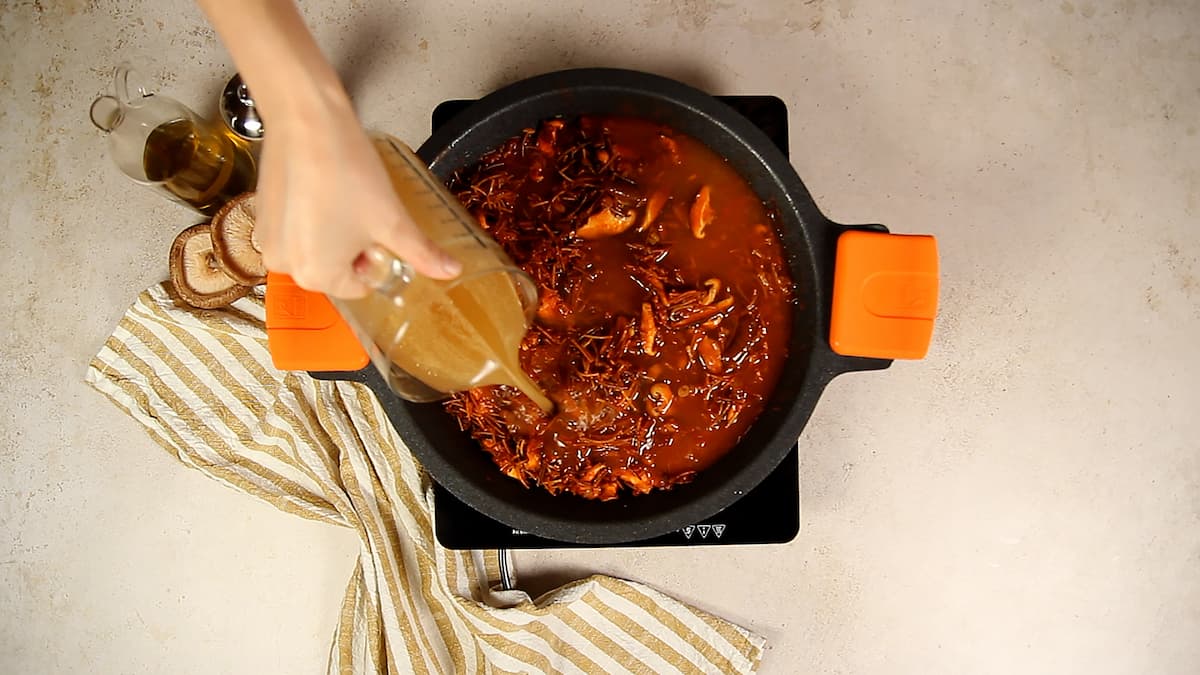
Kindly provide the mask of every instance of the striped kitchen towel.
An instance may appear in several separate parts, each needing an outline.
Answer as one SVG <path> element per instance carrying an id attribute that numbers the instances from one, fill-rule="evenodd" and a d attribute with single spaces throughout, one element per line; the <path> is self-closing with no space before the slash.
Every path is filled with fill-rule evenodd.
<path id="1" fill-rule="evenodd" d="M 758 667 L 765 639 L 635 582 L 595 575 L 533 600 L 524 592 L 499 590 L 500 553 L 445 550 L 433 538 L 430 482 L 394 430 L 372 392 L 362 384 L 318 381 L 302 373 L 278 371 L 272 366 L 266 345 L 262 296 L 252 295 L 221 311 L 197 311 L 178 307 L 165 284 L 148 289 L 134 303 L 88 368 L 87 381 L 140 422 L 157 442 L 184 463 L 229 486 L 299 516 L 357 530 L 362 550 L 344 597 L 328 666 L 329 673 L 751 673 Z"/>

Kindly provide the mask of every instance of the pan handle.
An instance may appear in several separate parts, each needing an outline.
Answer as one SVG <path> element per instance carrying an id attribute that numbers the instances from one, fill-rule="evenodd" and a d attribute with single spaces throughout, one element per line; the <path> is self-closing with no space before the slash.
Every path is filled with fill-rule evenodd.
<path id="1" fill-rule="evenodd" d="M 922 359 L 927 352 L 936 315 L 938 295 L 938 261 L 936 239 L 930 235 L 893 235 L 882 225 L 844 225 L 830 223 L 826 240 L 822 244 L 822 264 L 826 272 L 823 284 L 827 299 L 825 323 L 829 328 L 825 367 L 831 378 L 840 373 L 888 368 L 893 359 Z"/>
<path id="2" fill-rule="evenodd" d="M 269 351 L 275 366 L 281 370 L 300 370 L 330 372 L 350 372 L 362 370 L 369 364 L 368 354 L 326 295 L 302 289 L 290 276 L 270 271 L 267 277 L 265 299 L 266 327 Z"/>

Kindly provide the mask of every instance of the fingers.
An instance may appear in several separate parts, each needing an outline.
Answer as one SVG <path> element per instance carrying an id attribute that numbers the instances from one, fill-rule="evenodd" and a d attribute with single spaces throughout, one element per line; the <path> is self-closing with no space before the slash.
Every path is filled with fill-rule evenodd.
<path id="1" fill-rule="evenodd" d="M 327 295 L 342 299 L 355 299 L 363 297 L 370 293 L 371 289 L 354 273 L 352 265 L 346 265 L 346 272 L 331 279 L 322 280 L 319 285 Z M 300 279 L 295 279 L 301 287 L 308 288 Z"/>
<path id="2" fill-rule="evenodd" d="M 311 252 L 291 254 L 292 264 L 288 265 L 286 271 L 299 286 L 308 290 L 324 293 L 336 298 L 353 299 L 367 295 L 371 289 L 354 269 L 354 254 L 348 254 L 330 260 L 328 254 L 316 255 Z"/>
<path id="3" fill-rule="evenodd" d="M 287 222 L 287 240 L 284 246 L 286 271 L 302 288 L 323 293 L 338 298 L 351 299 L 365 296 L 371 290 L 355 271 L 354 262 L 368 239 L 361 233 L 361 229 L 332 222 L 323 222 L 317 219 L 296 217 Z"/>
<path id="4" fill-rule="evenodd" d="M 340 298 L 351 299 L 365 296 L 371 290 L 354 270 L 354 260 L 358 253 L 358 247 L 344 240 L 327 243 L 322 231 L 328 232 L 331 226 L 306 222 L 306 219 L 288 219 L 275 216 L 281 211 L 258 209 L 255 228 L 264 228 L 260 239 L 264 263 L 269 271 L 287 274 L 302 288 Z"/>
<path id="5" fill-rule="evenodd" d="M 404 209 L 399 207 L 399 218 L 392 219 L 390 226 L 386 223 L 372 231 L 377 242 L 409 264 L 420 274 L 435 279 L 451 279 L 457 277 L 462 271 L 462 264 L 438 246 L 417 227 Z"/>
<path id="6" fill-rule="evenodd" d="M 290 275 L 301 287 L 340 298 L 359 298 L 371 291 L 367 283 L 355 270 L 355 260 L 372 245 L 379 244 L 409 264 L 417 273 L 433 279 L 452 279 L 460 274 L 463 266 L 421 231 L 395 195 L 382 162 L 359 128 L 348 131 L 349 138 L 331 148 L 290 145 L 282 134 L 268 140 L 262 155 L 256 219 L 264 260 L 269 270 Z M 356 139 L 364 141 L 354 153 Z"/>
<path id="7" fill-rule="evenodd" d="M 313 199 L 311 190 L 292 190 L 294 182 L 304 183 L 305 176 L 296 176 L 282 160 L 287 159 L 280 154 L 281 146 L 269 141 L 264 147 L 256 201 L 255 227 L 262 250 L 264 264 L 273 272 L 288 274 L 300 287 L 340 298 L 357 298 L 367 294 L 370 290 L 353 271 L 353 260 L 364 236 L 353 237 L 353 228 L 341 228 L 321 221 L 322 202 Z M 307 199 L 299 198 L 291 192 L 296 192 Z"/>

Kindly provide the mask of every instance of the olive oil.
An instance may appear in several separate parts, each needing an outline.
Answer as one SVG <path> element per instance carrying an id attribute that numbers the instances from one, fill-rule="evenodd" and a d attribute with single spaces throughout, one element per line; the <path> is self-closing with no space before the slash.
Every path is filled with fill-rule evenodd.
<path id="1" fill-rule="evenodd" d="M 255 161 L 247 143 L 189 119 L 177 119 L 160 124 L 147 136 L 143 156 L 143 168 L 147 181 L 159 183 L 176 198 L 206 215 L 211 216 L 233 197 L 254 188 L 256 173 Z"/>

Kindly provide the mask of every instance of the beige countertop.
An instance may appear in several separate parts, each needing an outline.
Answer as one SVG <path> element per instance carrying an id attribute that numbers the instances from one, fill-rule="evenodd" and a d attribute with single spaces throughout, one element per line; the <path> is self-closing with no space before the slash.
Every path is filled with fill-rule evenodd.
<path id="1" fill-rule="evenodd" d="M 792 162 L 826 214 L 841 222 L 883 222 L 896 231 L 937 234 L 942 262 L 941 316 L 928 359 L 834 381 L 802 436 L 803 532 L 788 546 L 518 553 L 524 587 L 536 591 L 595 571 L 637 579 L 760 632 L 770 640 L 762 673 L 1186 673 L 1200 665 L 1200 42 L 1200 4 L 1193 2 L 988 2 L 957 10 L 942 2 L 795 1 L 519 2 L 316 0 L 304 3 L 316 33 L 347 79 L 367 123 L 419 143 L 427 134 L 429 110 L 441 99 L 478 96 L 517 78 L 563 67 L 601 65 L 653 70 L 717 93 L 775 93 L 790 105 Z M 231 68 L 224 50 L 190 2 L 48 0 L 0 7 L 1 268 L 0 459 L 0 671 L 8 673 L 323 673 L 338 604 L 357 550 L 354 535 L 285 515 L 184 468 L 82 380 L 87 363 L 139 290 L 163 278 L 171 238 L 198 218 L 120 177 L 86 113 L 120 59 L 140 64 L 171 94 L 207 112 Z"/>

